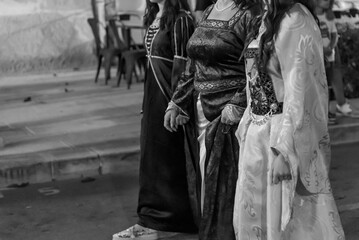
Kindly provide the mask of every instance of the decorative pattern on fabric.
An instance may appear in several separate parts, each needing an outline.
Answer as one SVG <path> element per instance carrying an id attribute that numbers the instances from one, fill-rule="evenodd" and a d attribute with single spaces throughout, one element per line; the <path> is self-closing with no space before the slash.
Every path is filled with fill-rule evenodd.
<path id="1" fill-rule="evenodd" d="M 150 51 L 153 39 L 154 39 L 154 37 L 158 31 L 159 29 L 159 27 L 154 27 L 150 26 L 146 35 L 145 43 L 147 52 L 148 52 L 149 55 L 150 53 Z"/>
<path id="2" fill-rule="evenodd" d="M 242 82 L 240 80 L 236 79 L 221 79 L 223 80 L 209 81 L 202 82 L 198 81 L 194 81 L 194 86 L 196 90 L 202 93 L 207 92 L 216 92 L 218 91 L 231 89 L 240 87 Z"/>
<path id="3" fill-rule="evenodd" d="M 340 219 L 330 187 L 328 172 L 330 168 L 330 145 L 327 125 L 328 103 L 328 91 L 323 60 L 323 47 L 319 28 L 310 11 L 298 2 L 283 17 L 278 34 L 274 40 L 274 51 L 268 60 L 267 71 L 273 81 L 277 99 L 285 104 L 282 114 L 273 115 L 263 124 L 259 125 L 253 122 L 250 106 L 246 111 L 243 116 L 236 133 L 240 146 L 240 153 L 238 170 L 238 178 L 233 221 L 237 240 L 249 239 L 276 240 L 313 239 L 318 240 L 344 240 L 345 236 L 341 226 Z M 277 153 L 281 154 L 289 164 L 292 180 L 275 184 L 271 184 L 271 169 L 277 158 Z M 246 58 L 246 66 L 247 80 L 252 82 L 259 81 L 260 76 L 255 65 L 255 58 Z M 258 41 L 254 40 L 249 46 L 253 48 L 258 48 Z M 248 91 L 252 91 L 248 83 Z"/>
<path id="4" fill-rule="evenodd" d="M 202 27 L 221 28 L 221 29 L 226 28 L 231 28 L 241 17 L 241 16 L 246 12 L 240 9 L 227 21 L 225 20 L 208 19 L 208 17 L 213 8 L 214 5 L 211 5 L 204 14 L 203 20 L 199 23 L 199 26 Z"/>
<path id="5" fill-rule="evenodd" d="M 245 51 L 244 56 L 246 58 L 254 58 L 258 56 L 258 49 L 252 49 L 254 48 L 250 49 L 249 48 Z"/>
<path id="6" fill-rule="evenodd" d="M 250 78 L 249 84 L 250 94 L 252 100 L 250 104 L 253 113 L 257 115 L 266 115 L 270 110 L 272 114 L 277 114 L 282 113 L 283 109 L 283 103 L 279 103 L 276 98 L 273 83 L 270 77 L 267 73 L 261 71 L 257 66 L 255 58 L 259 57 L 259 52 L 258 48 L 253 48 L 247 50 L 245 54 L 245 59 L 254 58 L 253 68 L 256 68 L 256 73 L 253 77 L 253 71 L 248 71 L 247 73 Z"/>

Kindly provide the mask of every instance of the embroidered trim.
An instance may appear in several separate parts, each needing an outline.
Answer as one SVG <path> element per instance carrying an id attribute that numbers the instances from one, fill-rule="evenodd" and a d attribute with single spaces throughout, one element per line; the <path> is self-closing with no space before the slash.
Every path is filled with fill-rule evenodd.
<path id="1" fill-rule="evenodd" d="M 172 61 L 174 60 L 166 58 L 158 56 L 152 55 L 145 55 L 149 58 L 158 59 L 170 62 L 174 62 Z"/>
<path id="2" fill-rule="evenodd" d="M 171 99 L 170 98 L 170 96 L 167 96 L 165 91 L 164 90 L 162 85 L 157 76 L 153 66 L 152 59 L 152 58 L 156 57 L 151 55 L 153 43 L 154 38 L 155 38 L 158 33 L 158 31 L 156 31 L 153 37 L 149 46 L 147 57 L 149 61 L 148 61 L 151 68 L 154 74 L 154 76 L 159 87 L 161 91 L 167 100 Z M 148 36 L 149 35 L 146 35 L 146 39 Z"/>
<path id="3" fill-rule="evenodd" d="M 246 11 L 240 10 L 228 21 L 229 28 L 230 27 L 240 19 L 245 12 Z"/>
<path id="4" fill-rule="evenodd" d="M 240 9 L 228 20 L 222 20 L 212 19 L 208 19 L 208 17 L 214 6 L 213 4 L 206 12 L 202 20 L 199 24 L 199 26 L 203 27 L 222 28 L 231 28 L 242 16 L 242 15 L 246 12 Z"/>
<path id="5" fill-rule="evenodd" d="M 258 49 L 254 48 L 249 48 L 245 51 L 244 56 L 246 58 L 254 58 L 258 56 L 259 54 Z"/>
<path id="6" fill-rule="evenodd" d="M 221 28 L 228 28 L 228 22 L 224 21 L 211 19 L 208 19 L 204 21 L 199 24 L 199 26 L 204 27 Z"/>
<path id="7" fill-rule="evenodd" d="M 176 55 L 173 57 L 176 58 L 181 59 L 187 61 L 188 59 L 188 58 Z"/>
<path id="8" fill-rule="evenodd" d="M 177 36 L 177 31 L 176 33 L 177 24 L 177 20 L 174 25 L 173 31 L 174 33 L 174 38 L 175 52 L 176 54 L 178 52 L 177 41 L 176 42 Z M 180 19 L 181 21 L 182 23 L 182 19 Z"/>
<path id="9" fill-rule="evenodd" d="M 213 10 L 214 4 L 212 4 L 207 10 L 203 15 L 202 20 L 201 18 L 201 22 L 205 21 L 208 17 L 211 11 Z"/>
<path id="10" fill-rule="evenodd" d="M 194 81 L 194 86 L 197 91 L 202 92 L 214 92 L 219 91 L 225 89 L 229 89 L 236 88 L 240 86 L 240 79 L 226 79 L 228 80 L 224 80 L 206 81 L 204 82 Z"/>
<path id="11" fill-rule="evenodd" d="M 152 45 L 155 38 L 159 30 L 159 28 L 152 28 L 150 27 L 146 33 L 145 37 L 145 41 L 146 49 L 148 54 L 151 54 Z"/>
<path id="12" fill-rule="evenodd" d="M 252 111 L 252 109 L 250 109 L 250 116 L 253 124 L 254 123 L 256 125 L 260 126 L 265 124 L 272 116 L 273 113 L 271 111 L 267 113 L 264 115 L 255 115 Z"/>
<path id="13" fill-rule="evenodd" d="M 282 113 L 283 109 L 283 103 L 278 102 L 275 93 L 273 83 L 269 75 L 265 72 L 261 72 L 258 68 L 256 63 L 254 57 L 258 56 L 259 52 L 258 48 L 249 48 L 245 53 L 246 59 L 253 59 L 253 63 L 252 70 L 253 68 L 257 71 L 253 77 L 250 72 L 245 73 L 251 78 L 248 83 L 251 98 L 250 109 L 250 115 L 253 123 L 257 125 L 262 125 L 266 123 L 270 119 L 273 114 L 278 114 Z"/>

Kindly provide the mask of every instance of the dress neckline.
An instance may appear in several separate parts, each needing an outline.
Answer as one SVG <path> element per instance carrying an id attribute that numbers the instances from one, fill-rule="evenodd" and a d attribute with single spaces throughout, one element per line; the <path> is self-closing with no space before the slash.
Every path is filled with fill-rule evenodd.
<path id="1" fill-rule="evenodd" d="M 217 19 L 208 18 L 208 17 L 212 11 L 215 5 L 216 4 L 212 4 L 206 12 L 203 18 L 203 20 L 210 21 L 228 22 L 229 22 L 236 18 L 236 17 L 239 13 L 242 10 L 240 9 L 239 9 L 234 13 L 232 17 L 227 20 L 223 20 Z"/>

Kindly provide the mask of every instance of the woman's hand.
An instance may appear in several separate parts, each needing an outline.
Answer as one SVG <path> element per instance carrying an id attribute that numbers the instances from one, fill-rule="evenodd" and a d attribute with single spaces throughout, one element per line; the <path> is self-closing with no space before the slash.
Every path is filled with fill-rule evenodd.
<path id="1" fill-rule="evenodd" d="M 164 118 L 164 126 L 167 130 L 171 132 L 175 132 L 177 131 L 178 125 L 176 120 L 179 115 L 179 111 L 177 109 L 173 108 L 166 111 Z"/>
<path id="2" fill-rule="evenodd" d="M 178 125 L 180 125 L 181 126 L 185 124 L 189 121 L 189 117 L 179 114 L 176 119 L 177 126 Z"/>
<path id="3" fill-rule="evenodd" d="M 289 163 L 287 162 L 282 154 L 278 154 L 278 155 L 274 161 L 273 164 L 271 171 L 271 178 L 272 184 L 277 184 L 280 182 L 284 180 L 291 180 L 292 178 L 290 171 Z"/>
<path id="4" fill-rule="evenodd" d="M 232 125 L 233 125 L 239 122 L 243 114 L 240 107 L 237 107 L 233 105 L 226 105 L 222 111 L 221 114 L 221 121 L 223 124 Z"/>

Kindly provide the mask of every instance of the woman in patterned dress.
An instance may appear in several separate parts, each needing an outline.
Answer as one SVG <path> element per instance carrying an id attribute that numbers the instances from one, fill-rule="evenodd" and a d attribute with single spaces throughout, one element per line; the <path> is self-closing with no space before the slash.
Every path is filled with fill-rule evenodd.
<path id="1" fill-rule="evenodd" d="M 183 131 L 179 130 L 175 133 L 168 132 L 163 126 L 163 118 L 165 110 L 176 86 L 180 75 L 184 70 L 187 59 L 186 44 L 194 29 L 192 18 L 188 11 L 188 5 L 186 0 L 147 0 L 147 7 L 144 22 L 148 28 L 145 38 L 145 46 L 148 58 L 144 88 L 143 115 L 141 123 L 140 187 L 137 214 L 138 213 L 139 220 L 137 224 L 119 233 L 114 234 L 113 239 L 127 239 L 133 237 L 141 237 L 147 239 L 156 239 L 160 237 L 169 237 L 170 232 L 193 232 L 197 231 L 190 205 L 187 181 Z"/>
<path id="2" fill-rule="evenodd" d="M 257 16 L 261 10 L 254 0 L 219 0 L 204 11 L 202 20 L 199 21 L 198 26 L 189 41 L 187 47 L 189 59 L 184 73 L 173 96 L 166 113 L 164 123 L 169 132 L 179 130 L 178 126 L 185 124 L 187 145 L 187 166 L 190 188 L 190 196 L 197 213 L 196 217 L 199 227 L 199 239 L 212 240 L 234 240 L 233 219 L 233 211 L 235 187 L 237 178 L 238 144 L 234 134 L 246 106 L 245 73 L 242 51 L 255 33 Z"/>
<path id="3" fill-rule="evenodd" d="M 248 96 L 248 106 L 242 118 L 236 133 L 240 147 L 238 170 L 238 178 L 234 211 L 234 226 L 237 240 L 255 239 L 266 240 L 344 240 L 344 235 L 339 216 L 332 193 L 328 176 L 330 157 L 330 144 L 327 126 L 328 102 L 328 91 L 323 58 L 323 48 L 320 30 L 314 15 L 310 1 L 302 0 L 291 1 L 277 0 L 266 0 L 266 12 L 263 18 L 258 38 L 250 43 L 245 53 Z"/>

